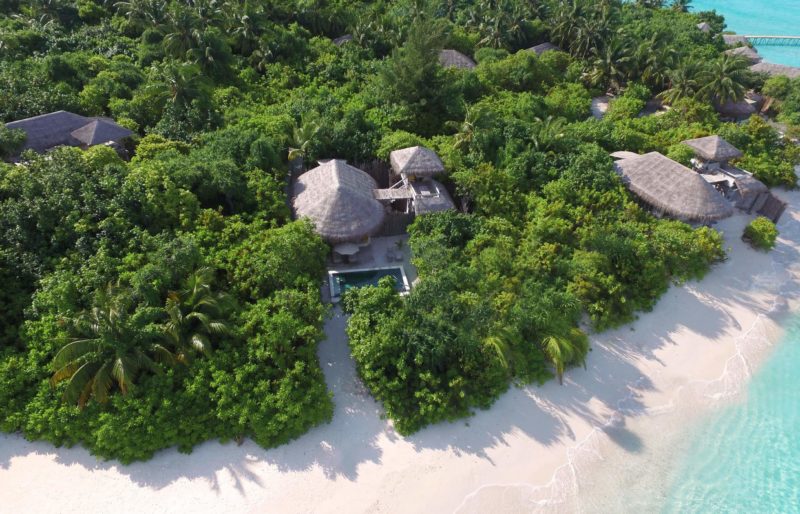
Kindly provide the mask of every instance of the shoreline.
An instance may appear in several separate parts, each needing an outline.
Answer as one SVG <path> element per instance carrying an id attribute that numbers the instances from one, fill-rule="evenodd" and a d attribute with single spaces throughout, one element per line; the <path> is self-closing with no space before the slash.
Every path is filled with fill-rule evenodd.
<path id="1" fill-rule="evenodd" d="M 720 368 L 703 350 L 694 352 L 689 339 L 677 343 L 677 347 L 663 351 L 662 370 L 656 370 L 642 378 L 653 381 L 653 385 L 643 392 L 634 384 L 629 395 L 619 399 L 620 408 L 567 451 L 568 458 L 554 473 L 549 482 L 541 484 L 487 484 L 467 497 L 455 512 L 468 513 L 485 511 L 489 506 L 503 504 L 507 512 L 645 512 L 654 507 L 647 495 L 659 495 L 670 482 L 662 479 L 674 470 L 676 450 L 686 444 L 682 438 L 716 410 L 744 399 L 747 385 L 784 338 L 788 324 L 800 309 L 800 264 L 789 269 L 800 243 L 800 216 L 797 211 L 800 200 L 798 193 L 782 191 L 780 196 L 791 199 L 779 226 L 789 234 L 781 233 L 782 241 L 769 259 L 774 276 L 773 285 L 783 284 L 771 290 L 757 290 L 747 301 L 760 300 L 760 308 L 754 303 L 730 319 L 741 328 L 730 341 L 718 341 L 724 349 L 716 355 L 726 356 Z M 718 268 L 742 265 L 731 261 L 738 255 L 741 262 L 745 245 L 737 238 L 731 238 L 738 232 L 727 228 L 726 244 L 735 248 L 728 261 L 717 266 L 703 281 L 672 288 L 651 313 L 642 315 L 635 323 L 610 332 L 607 340 L 614 339 L 619 331 L 649 323 L 651 317 L 661 315 L 666 308 L 667 296 L 685 290 L 707 295 L 714 284 L 707 283 L 724 271 Z M 647 404 L 644 414 L 625 405 L 634 400 Z M 606 334 L 600 334 L 599 341 L 593 337 L 593 346 L 606 341 Z M 639 497 L 622 492 L 631 488 L 643 494 Z M 753 280 L 755 287 L 766 278 L 759 274 Z M 723 222 L 719 228 L 723 231 L 733 223 Z M 691 370 L 681 376 L 683 368 Z M 766 256 L 755 254 L 760 261 Z M 739 324 L 746 318 L 750 324 Z"/>
<path id="2" fill-rule="evenodd" d="M 262 512 L 268 510 L 278 512 L 480 512 L 491 506 L 495 512 L 571 510 L 579 492 L 608 489 L 602 478 L 616 480 L 600 467 L 612 461 L 630 462 L 649 450 L 665 422 L 675 417 L 690 420 L 720 404 L 737 398 L 754 370 L 765 359 L 791 313 L 797 311 L 800 271 L 789 268 L 800 251 L 800 192 L 778 192 L 789 204 L 780 222 L 779 245 L 769 254 L 752 251 L 738 237 L 749 218 L 740 213 L 718 225 L 732 250 L 727 261 L 715 265 L 704 280 L 670 288 L 654 308 L 633 323 L 593 336 L 586 369 L 568 370 L 563 387 L 552 381 L 542 386 L 511 388 L 490 408 L 464 420 L 432 426 L 403 439 L 380 417 L 381 409 L 356 379 L 346 340 L 335 338 L 322 342 L 318 354 L 336 405 L 334 420 L 281 447 L 265 451 L 248 440 L 241 446 L 208 441 L 186 456 L 173 449 L 160 452 L 150 461 L 127 466 L 95 460 L 84 448 L 57 449 L 46 443 L 25 441 L 20 435 L 0 435 L 0 512 L 40 511 L 80 512 L 115 509 L 124 512 Z M 344 317 L 330 318 L 327 330 L 343 331 Z"/>

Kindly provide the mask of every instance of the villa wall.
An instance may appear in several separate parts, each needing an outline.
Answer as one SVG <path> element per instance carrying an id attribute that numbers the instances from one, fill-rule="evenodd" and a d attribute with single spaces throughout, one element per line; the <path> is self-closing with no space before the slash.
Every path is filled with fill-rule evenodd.
<path id="1" fill-rule="evenodd" d="M 407 214 L 401 213 L 390 213 L 386 215 L 383 226 L 377 236 L 393 236 L 406 234 L 407 228 L 414 220 L 414 213 Z"/>

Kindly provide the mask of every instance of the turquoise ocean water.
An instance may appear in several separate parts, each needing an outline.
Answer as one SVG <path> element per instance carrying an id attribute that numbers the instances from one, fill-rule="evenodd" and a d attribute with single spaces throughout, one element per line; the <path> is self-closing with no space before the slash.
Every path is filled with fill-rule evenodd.
<path id="1" fill-rule="evenodd" d="M 671 481 L 661 504 L 664 514 L 705 513 L 800 513 L 800 315 L 791 320 L 785 337 L 748 385 L 743 401 L 726 406 L 686 434 L 685 448 L 669 476 Z M 726 17 L 728 28 L 740 34 L 800 35 L 800 0 L 695 0 L 692 4 L 694 10 L 715 10 Z M 766 61 L 800 67 L 800 47 L 760 46 L 759 51 Z"/>
<path id="2" fill-rule="evenodd" d="M 744 401 L 730 405 L 717 412 L 690 435 L 687 451 L 675 470 L 673 482 L 667 490 L 663 513 L 698 513 L 710 514 L 723 513 L 795 513 L 800 511 L 800 318 L 795 318 L 784 339 L 748 385 Z"/>
<path id="3" fill-rule="evenodd" d="M 739 34 L 760 35 L 795 35 L 800 36 L 800 0 L 694 0 L 691 4 L 693 11 L 715 10 L 720 14 L 724 15 L 727 23 L 727 30 L 732 30 Z M 759 53 L 769 62 L 794 66 L 800 66 L 800 46 L 773 46 L 765 45 L 758 47 Z"/>

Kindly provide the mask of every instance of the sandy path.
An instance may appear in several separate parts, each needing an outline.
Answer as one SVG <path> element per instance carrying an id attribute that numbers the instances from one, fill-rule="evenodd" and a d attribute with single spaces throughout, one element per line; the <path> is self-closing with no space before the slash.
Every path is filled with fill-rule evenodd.
<path id="1" fill-rule="evenodd" d="M 648 443 L 648 436 L 628 428 L 652 412 L 674 402 L 677 393 L 692 383 L 717 384 L 703 394 L 716 396 L 728 381 L 740 382 L 753 361 L 738 357 L 765 338 L 776 338 L 780 332 L 771 318 L 792 308 L 800 279 L 790 268 L 800 250 L 800 194 L 782 193 L 791 203 L 780 224 L 782 235 L 778 250 L 768 255 L 747 249 L 738 238 L 748 218 L 737 215 L 720 225 L 732 250 L 730 259 L 719 265 L 701 282 L 671 288 L 652 313 L 643 314 L 634 324 L 594 337 L 587 369 L 570 370 L 564 387 L 552 382 L 540 387 L 515 388 L 503 395 L 493 407 L 459 423 L 435 425 L 409 438 L 400 438 L 380 416 L 380 408 L 358 384 L 343 336 L 322 342 L 319 352 L 328 383 L 335 395 L 336 408 L 333 421 L 280 448 L 265 451 L 249 441 L 241 446 L 206 443 L 187 456 L 168 449 L 149 461 L 125 467 L 112 462 L 99 462 L 81 448 L 57 449 L 45 443 L 30 443 L 16 435 L 0 435 L 0 512 L 137 512 L 146 513 L 169 512 L 482 512 L 525 512 L 546 504 L 545 500 L 564 501 L 574 489 L 576 461 L 595 458 L 597 444 L 604 443 L 619 452 L 637 452 Z M 328 321 L 328 333 L 343 333 L 344 319 L 340 315 Z"/>

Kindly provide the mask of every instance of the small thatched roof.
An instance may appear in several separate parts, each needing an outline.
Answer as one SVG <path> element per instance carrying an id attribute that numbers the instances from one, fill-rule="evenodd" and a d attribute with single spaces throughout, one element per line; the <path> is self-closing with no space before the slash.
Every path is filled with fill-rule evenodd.
<path id="1" fill-rule="evenodd" d="M 134 134 L 132 131 L 117 124 L 111 121 L 103 119 L 97 119 L 71 132 L 71 136 L 84 145 L 90 146 L 119 141 Z"/>
<path id="2" fill-rule="evenodd" d="M 697 23 L 697 28 L 701 31 L 705 33 L 707 33 L 711 31 L 712 27 L 706 22 L 702 22 L 698 24 Z"/>
<path id="3" fill-rule="evenodd" d="M 410 186 L 413 192 L 413 205 L 416 216 L 417 215 L 456 209 L 454 203 L 444 186 L 440 183 L 434 180 L 428 179 L 428 180 L 412 182 Z"/>
<path id="4" fill-rule="evenodd" d="M 748 39 L 741 35 L 731 34 L 724 34 L 723 37 L 725 44 L 732 46 L 739 44 L 748 44 Z"/>
<path id="5" fill-rule="evenodd" d="M 736 185 L 741 194 L 744 196 L 752 195 L 767 192 L 769 190 L 767 186 L 757 179 L 748 174 L 743 174 L 734 178 L 734 180 Z"/>
<path id="6" fill-rule="evenodd" d="M 395 173 L 410 176 L 429 177 L 444 171 L 444 166 L 441 160 L 436 153 L 431 150 L 421 146 L 416 146 L 393 151 L 390 155 L 390 163 Z"/>
<path id="7" fill-rule="evenodd" d="M 724 139 L 717 135 L 709 136 L 683 141 L 684 144 L 692 148 L 696 155 L 707 161 L 720 161 L 722 162 L 742 157 L 742 152 Z"/>
<path id="8" fill-rule="evenodd" d="M 749 102 L 746 99 L 738 102 L 730 101 L 725 102 L 717 108 L 718 112 L 723 115 L 732 118 L 742 119 L 747 118 L 756 113 L 756 109 L 753 103 Z"/>
<path id="9" fill-rule="evenodd" d="M 549 42 L 545 42 L 534 46 L 527 50 L 532 51 L 538 56 L 548 51 L 560 51 L 561 49 L 557 46 Z"/>
<path id="10" fill-rule="evenodd" d="M 471 58 L 456 50 L 450 49 L 445 49 L 440 51 L 439 56 L 439 62 L 444 67 L 452 67 L 464 69 L 473 69 L 476 67 L 476 63 Z"/>
<path id="11" fill-rule="evenodd" d="M 771 76 L 785 76 L 791 78 L 796 78 L 800 77 L 800 68 L 796 67 L 770 63 L 762 61 L 750 67 L 751 70 L 758 73 L 765 73 Z"/>
<path id="12" fill-rule="evenodd" d="M 354 37 L 352 34 L 346 34 L 332 40 L 332 41 L 335 45 L 340 46 L 348 42 L 353 41 Z"/>
<path id="13" fill-rule="evenodd" d="M 293 206 L 297 218 L 309 218 L 314 224 L 317 232 L 327 241 L 334 244 L 358 241 L 377 232 L 383 224 L 385 213 L 383 206 L 373 197 L 373 190 L 377 188 L 375 180 L 367 174 L 341 160 L 331 160 L 301 175 L 293 186 Z"/>
<path id="14" fill-rule="evenodd" d="M 733 214 L 732 206 L 705 180 L 697 173 L 657 152 L 652 152 L 636 158 L 626 159 L 616 162 L 615 167 L 630 190 L 644 202 L 676 219 L 692 222 L 709 222 L 725 218 Z"/>
<path id="15" fill-rule="evenodd" d="M 627 151 L 617 151 L 610 154 L 612 158 L 616 160 L 620 160 L 640 157 L 641 155 L 633 152 Z"/>
<path id="16" fill-rule="evenodd" d="M 740 46 L 742 47 L 733 48 L 725 51 L 725 53 L 731 55 L 736 56 L 740 56 L 748 59 L 752 63 L 756 63 L 761 62 L 762 58 L 755 49 L 748 46 Z"/>

